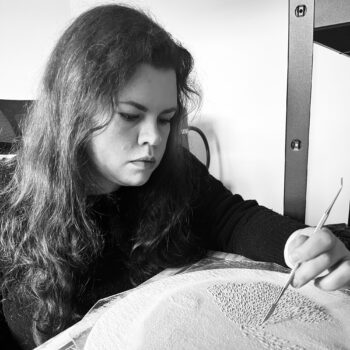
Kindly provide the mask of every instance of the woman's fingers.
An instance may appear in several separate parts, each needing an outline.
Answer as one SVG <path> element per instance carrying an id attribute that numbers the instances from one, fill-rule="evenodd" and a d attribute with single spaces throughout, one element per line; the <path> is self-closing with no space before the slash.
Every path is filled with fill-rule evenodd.
<path id="1" fill-rule="evenodd" d="M 294 232 L 289 238 L 286 243 L 284 251 L 284 256 L 286 264 L 288 267 L 293 268 L 298 261 L 293 260 L 292 254 L 295 249 L 302 245 L 308 238 L 309 237 L 309 233 L 308 232 L 309 228 L 305 228 L 307 229 L 301 229 Z"/>
<path id="2" fill-rule="evenodd" d="M 322 289 L 331 291 L 343 288 L 350 288 L 350 252 L 340 240 L 334 236 L 332 232 L 326 228 L 320 230 L 315 233 L 313 228 L 306 228 L 297 231 L 291 236 L 291 240 L 286 244 L 287 260 L 294 263 L 299 262 L 301 263 L 295 274 L 292 284 L 295 287 L 301 287 L 310 281 L 315 279 L 315 285 Z"/>
<path id="3" fill-rule="evenodd" d="M 330 291 L 347 288 L 350 288 L 350 259 L 342 261 L 335 266 L 331 269 L 330 273 L 323 277 L 317 278 L 315 281 L 315 285 L 321 289 L 326 291 Z"/>
<path id="4" fill-rule="evenodd" d="M 313 259 L 319 255 L 332 250 L 337 242 L 337 238 L 334 236 L 330 230 L 324 228 L 320 230 L 311 234 L 307 240 L 303 244 L 291 251 L 291 258 L 293 261 L 304 262 Z M 306 233 L 310 234 L 310 229 L 305 229 Z"/>
<path id="5" fill-rule="evenodd" d="M 298 236 L 291 241 L 288 248 L 289 248 L 289 251 L 293 251 L 294 250 L 298 247 L 302 245 L 308 238 L 309 237 L 302 234 L 299 234 Z"/>
<path id="6" fill-rule="evenodd" d="M 297 288 L 302 286 L 310 281 L 314 279 L 326 270 L 338 262 L 338 257 L 334 254 L 325 253 L 320 255 L 315 258 L 302 263 L 297 270 L 293 279 L 292 285 Z"/>
<path id="7" fill-rule="evenodd" d="M 350 278 L 350 268 L 349 264 L 350 258 L 350 252 L 341 241 L 332 234 L 331 231 L 322 229 L 309 237 L 304 243 L 292 251 L 293 260 L 301 262 L 300 266 L 296 272 L 292 283 L 294 287 L 300 287 L 312 280 L 316 278 L 323 273 L 328 272 L 326 276 L 319 277 L 317 280 L 317 285 L 328 290 L 333 290 L 348 287 Z"/>
<path id="8" fill-rule="evenodd" d="M 303 235 L 299 235 L 294 239 L 292 240 L 288 246 L 288 251 L 291 252 L 295 251 L 295 249 L 302 245 L 308 238 L 308 236 Z M 287 265 L 295 266 L 299 261 L 293 254 L 289 254 L 289 265 L 287 262 Z"/>

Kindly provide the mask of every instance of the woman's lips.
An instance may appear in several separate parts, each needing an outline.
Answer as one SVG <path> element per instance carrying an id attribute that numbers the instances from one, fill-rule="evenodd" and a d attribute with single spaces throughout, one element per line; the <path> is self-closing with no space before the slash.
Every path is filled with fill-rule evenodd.
<path id="1" fill-rule="evenodd" d="M 142 157 L 134 160 L 132 162 L 144 161 L 147 162 L 154 162 L 156 161 L 155 157 L 151 157 L 147 156 L 146 157 Z"/>
<path id="2" fill-rule="evenodd" d="M 131 161 L 132 164 L 137 167 L 141 169 L 150 169 L 154 167 L 155 167 L 156 161 L 154 157 L 144 157 L 142 158 L 141 158 Z"/>

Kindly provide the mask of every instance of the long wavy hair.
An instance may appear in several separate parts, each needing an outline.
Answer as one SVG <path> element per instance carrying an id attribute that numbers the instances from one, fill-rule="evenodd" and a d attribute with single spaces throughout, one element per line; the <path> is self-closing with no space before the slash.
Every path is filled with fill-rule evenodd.
<path id="1" fill-rule="evenodd" d="M 145 279 L 160 268 L 186 262 L 202 254 L 192 237 L 188 223 L 191 197 L 195 186 L 187 155 L 182 146 L 181 130 L 188 110 L 199 95 L 190 78 L 193 62 L 191 54 L 152 19 L 141 11 L 125 6 L 113 4 L 94 8 L 80 15 L 61 36 L 52 53 L 46 68 L 38 98 L 29 111 L 22 125 L 22 136 L 15 149 L 16 157 L 7 164 L 11 172 L 11 179 L 0 194 L 0 241 L 1 287 L 2 295 L 14 294 L 21 300 L 35 302 L 36 313 L 33 322 L 33 334 L 37 344 L 44 340 L 43 334 L 54 335 L 71 324 L 74 313 L 73 297 L 79 292 L 79 278 L 88 271 L 89 265 L 101 254 L 104 243 L 98 228 L 91 217 L 87 200 L 88 190 L 94 183 L 87 147 L 94 132 L 106 126 L 114 114 L 118 92 L 130 78 L 139 64 L 148 63 L 157 68 L 170 68 L 176 71 L 178 110 L 171 123 L 171 129 L 165 153 L 161 162 L 146 185 L 131 190 L 130 195 L 137 203 L 139 218 L 132 233 L 132 247 L 129 260 L 131 274 L 134 281 Z M 98 125 L 94 116 L 102 112 L 110 117 Z"/>

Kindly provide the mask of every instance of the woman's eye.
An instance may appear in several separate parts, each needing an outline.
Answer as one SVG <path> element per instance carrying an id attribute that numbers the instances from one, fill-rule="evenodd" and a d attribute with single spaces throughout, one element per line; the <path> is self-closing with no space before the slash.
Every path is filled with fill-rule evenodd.
<path id="1" fill-rule="evenodd" d="M 124 119 L 128 121 L 136 121 L 139 117 L 139 115 L 137 114 L 123 113 L 119 112 L 119 115 Z"/>
<path id="2" fill-rule="evenodd" d="M 169 119 L 161 118 L 160 120 L 159 118 L 159 123 L 162 124 L 170 124 L 171 123 L 171 119 Z"/>

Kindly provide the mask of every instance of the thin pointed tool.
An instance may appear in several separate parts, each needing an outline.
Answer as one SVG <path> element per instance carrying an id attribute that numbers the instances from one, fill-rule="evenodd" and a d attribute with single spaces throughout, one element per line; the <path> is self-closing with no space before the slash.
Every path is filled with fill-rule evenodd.
<path id="1" fill-rule="evenodd" d="M 298 269 L 301 264 L 299 261 L 294 267 L 291 272 L 285 285 L 279 294 L 266 314 L 266 315 L 260 325 L 261 325 L 269 319 L 273 313 L 279 301 L 287 289 L 288 287 L 292 282 L 297 269 Z M 336 200 L 338 197 L 343 187 L 343 178 L 341 178 L 341 184 L 339 189 L 336 195 L 331 203 L 321 218 L 312 234 L 320 230 L 326 221 Z"/>

